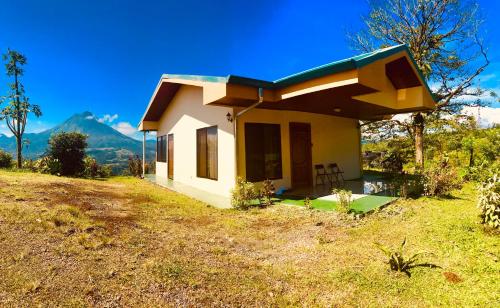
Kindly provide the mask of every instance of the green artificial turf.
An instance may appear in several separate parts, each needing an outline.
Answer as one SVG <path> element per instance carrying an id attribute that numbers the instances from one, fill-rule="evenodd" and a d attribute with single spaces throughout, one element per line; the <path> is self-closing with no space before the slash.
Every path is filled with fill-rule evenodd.
<path id="1" fill-rule="evenodd" d="M 351 205 L 351 209 L 355 212 L 362 213 L 366 213 L 371 211 L 376 208 L 383 206 L 396 199 L 392 197 L 382 196 L 369 195 L 353 201 Z M 316 209 L 328 211 L 334 211 L 337 206 L 337 202 L 333 201 L 317 199 L 313 199 L 311 202 L 312 207 Z M 280 203 L 292 205 L 304 206 L 304 199 L 285 199 L 280 201 L 282 202 Z"/>

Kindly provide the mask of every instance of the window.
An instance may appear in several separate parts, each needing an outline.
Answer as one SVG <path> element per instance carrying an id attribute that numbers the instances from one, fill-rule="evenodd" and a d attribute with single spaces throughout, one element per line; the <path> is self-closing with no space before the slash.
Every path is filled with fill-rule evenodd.
<path id="1" fill-rule="evenodd" d="M 160 162 L 166 162 L 167 160 L 166 143 L 167 139 L 165 135 L 163 136 L 161 136 L 157 137 L 157 161 Z"/>
<path id="2" fill-rule="evenodd" d="M 197 145 L 197 176 L 202 178 L 206 178 L 210 179 L 217 180 L 218 176 L 218 162 L 217 145 L 218 141 L 217 136 L 217 125 L 212 127 L 198 129 L 196 133 Z"/>
<path id="3" fill-rule="evenodd" d="M 245 123 L 245 144 L 246 166 L 246 179 L 253 182 L 261 181 L 268 179 L 282 179 L 282 173 L 281 141 L 280 124 L 278 124 Z"/>

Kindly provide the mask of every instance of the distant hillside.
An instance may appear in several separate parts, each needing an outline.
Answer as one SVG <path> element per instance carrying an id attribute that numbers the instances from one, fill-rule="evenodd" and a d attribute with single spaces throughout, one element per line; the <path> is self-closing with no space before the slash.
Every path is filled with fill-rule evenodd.
<path id="1" fill-rule="evenodd" d="M 24 157 L 34 159 L 39 157 L 45 153 L 51 135 L 58 132 L 69 132 L 76 131 L 88 135 L 88 154 L 96 158 L 99 163 L 112 165 L 115 171 L 119 171 L 127 167 L 129 155 L 138 155 L 142 156 L 142 142 L 124 135 L 111 127 L 96 120 L 92 113 L 88 112 L 83 113 L 74 115 L 59 125 L 48 130 L 38 133 L 28 133 L 24 134 L 24 140 L 28 141 L 24 148 L 23 153 Z M 10 137 L 0 134 L 0 148 L 13 154 L 16 152 L 16 143 L 14 137 Z M 155 156 L 155 142 L 148 139 L 146 149 L 147 160 L 152 160 Z"/>

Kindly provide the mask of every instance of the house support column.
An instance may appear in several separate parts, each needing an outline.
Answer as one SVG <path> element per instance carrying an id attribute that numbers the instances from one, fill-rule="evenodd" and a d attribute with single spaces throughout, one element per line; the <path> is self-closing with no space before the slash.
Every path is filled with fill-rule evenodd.
<path id="1" fill-rule="evenodd" d="M 148 131 L 144 131 L 143 134 L 142 154 L 142 178 L 146 177 L 145 176 L 145 169 L 146 151 L 146 132 Z"/>

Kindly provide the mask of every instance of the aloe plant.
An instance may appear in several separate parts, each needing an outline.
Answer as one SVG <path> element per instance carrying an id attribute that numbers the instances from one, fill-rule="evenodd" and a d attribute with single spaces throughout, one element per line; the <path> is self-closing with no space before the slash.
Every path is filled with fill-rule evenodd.
<path id="1" fill-rule="evenodd" d="M 390 267 L 393 271 L 403 272 L 410 276 L 409 270 L 414 267 L 420 266 L 437 267 L 436 265 L 428 263 L 417 263 L 422 255 L 431 254 L 425 251 L 421 251 L 414 254 L 407 258 L 404 254 L 405 247 L 407 243 L 406 236 L 401 245 L 396 249 L 392 249 L 379 243 L 375 243 L 376 247 L 377 247 L 389 258 L 388 263 Z"/>

